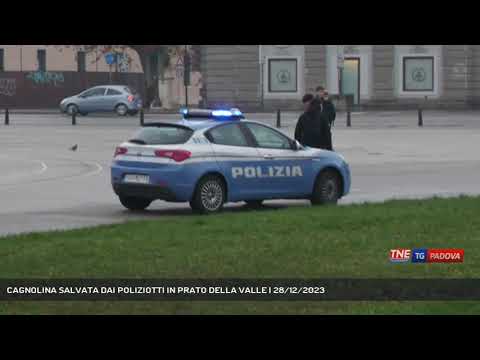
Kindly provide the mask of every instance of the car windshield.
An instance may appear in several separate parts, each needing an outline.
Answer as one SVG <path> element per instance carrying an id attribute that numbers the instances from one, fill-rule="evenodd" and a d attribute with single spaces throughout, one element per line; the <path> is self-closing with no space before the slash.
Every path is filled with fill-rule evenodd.
<path id="1" fill-rule="evenodd" d="M 141 129 L 137 131 L 134 135 L 129 141 L 133 143 L 145 145 L 164 145 L 183 144 L 189 140 L 193 133 L 193 130 L 187 128 L 174 126 L 161 126 L 159 127 L 146 127 Z"/>

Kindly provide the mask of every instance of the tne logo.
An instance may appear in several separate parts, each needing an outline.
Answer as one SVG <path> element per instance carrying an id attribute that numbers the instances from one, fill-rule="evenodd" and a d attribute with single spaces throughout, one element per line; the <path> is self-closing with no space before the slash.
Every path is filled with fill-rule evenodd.
<path id="1" fill-rule="evenodd" d="M 464 249 L 430 249 L 420 248 L 411 250 L 409 249 L 391 249 L 389 257 L 391 262 L 407 262 L 411 259 L 411 263 L 464 263 Z"/>
<path id="2" fill-rule="evenodd" d="M 407 262 L 410 260 L 411 256 L 411 250 L 409 249 L 391 249 L 390 251 L 389 258 L 391 262 L 396 262 L 394 263 L 401 262 Z"/>

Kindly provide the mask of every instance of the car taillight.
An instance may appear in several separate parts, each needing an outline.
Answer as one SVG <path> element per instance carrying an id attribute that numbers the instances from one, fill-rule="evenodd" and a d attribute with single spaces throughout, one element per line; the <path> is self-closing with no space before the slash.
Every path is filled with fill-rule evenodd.
<path id="1" fill-rule="evenodd" d="M 133 102 L 134 100 L 134 96 L 133 95 L 129 95 L 127 99 L 128 99 L 129 102 Z"/>
<path id="2" fill-rule="evenodd" d="M 117 147 L 115 151 L 114 157 L 118 156 L 119 155 L 123 155 L 127 153 L 128 151 L 128 149 L 124 147 Z"/>
<path id="3" fill-rule="evenodd" d="M 177 162 L 182 162 L 186 160 L 191 157 L 191 152 L 184 150 L 156 150 L 154 154 L 158 157 L 170 158 Z"/>

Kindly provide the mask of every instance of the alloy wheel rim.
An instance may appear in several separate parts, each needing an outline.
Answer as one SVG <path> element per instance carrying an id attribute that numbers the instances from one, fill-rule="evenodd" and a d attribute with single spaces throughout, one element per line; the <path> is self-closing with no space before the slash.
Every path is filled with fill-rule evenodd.
<path id="1" fill-rule="evenodd" d="M 329 179 L 327 180 L 326 180 L 323 187 L 322 188 L 322 192 L 325 198 L 329 200 L 333 200 L 336 198 L 337 192 L 337 187 L 336 183 L 334 179 Z"/>
<path id="2" fill-rule="evenodd" d="M 118 110 L 117 110 L 120 115 L 125 115 L 127 111 L 125 106 L 122 105 L 118 107 Z"/>
<path id="3" fill-rule="evenodd" d="M 201 200 L 203 205 L 206 209 L 210 211 L 214 211 L 218 209 L 222 205 L 223 199 L 223 190 L 220 184 L 216 181 L 208 181 L 203 185 L 201 192 Z"/>

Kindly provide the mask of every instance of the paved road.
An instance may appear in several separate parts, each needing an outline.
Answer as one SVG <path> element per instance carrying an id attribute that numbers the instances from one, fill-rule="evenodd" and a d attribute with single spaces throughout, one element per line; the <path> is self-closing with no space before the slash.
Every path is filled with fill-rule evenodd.
<path id="1" fill-rule="evenodd" d="M 138 215 L 133 215 L 124 210 L 111 190 L 109 174 L 109 165 L 116 145 L 131 134 L 138 125 L 138 118 L 96 117 L 78 117 L 79 126 L 71 127 L 68 118 L 60 115 L 25 115 L 13 114 L 10 126 L 0 125 L 0 235 L 25 232 L 73 228 L 128 220 L 169 216 L 188 215 L 190 211 L 188 205 L 155 202 L 149 211 Z M 351 194 L 341 201 L 342 204 L 398 198 L 429 197 L 435 195 L 480 194 L 480 160 L 478 154 L 480 139 L 480 113 L 440 113 L 425 115 L 425 127 L 420 129 L 416 125 L 415 113 L 401 113 L 389 112 L 353 114 L 353 128 L 346 128 L 340 115 L 335 131 L 336 150 L 344 155 L 351 165 L 353 182 Z M 268 207 L 277 208 L 288 206 L 309 206 L 308 201 L 273 201 L 267 203 Z M 284 132 L 292 135 L 296 114 L 290 113 L 283 116 Z M 275 120 L 274 115 L 261 114 L 251 116 L 272 124 Z M 227 211 L 246 211 L 242 205 L 229 205 Z M 72 152 L 68 149 L 75 144 L 79 145 L 79 152 Z M 158 115 L 146 120 L 172 118 Z"/>

